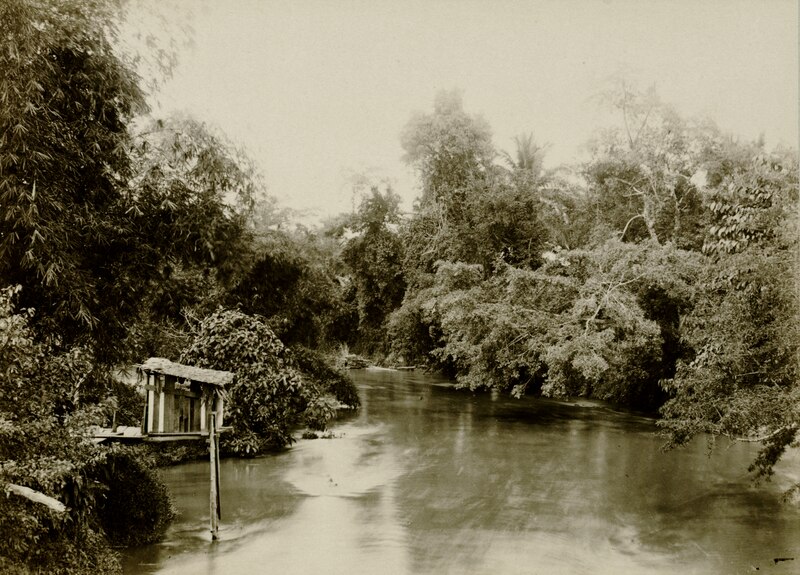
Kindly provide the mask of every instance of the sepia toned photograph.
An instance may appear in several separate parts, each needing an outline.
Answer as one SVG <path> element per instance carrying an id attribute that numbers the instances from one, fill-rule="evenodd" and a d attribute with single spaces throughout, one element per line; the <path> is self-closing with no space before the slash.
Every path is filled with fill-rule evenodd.
<path id="1" fill-rule="evenodd" d="M 800 573 L 800 7 L 786 0 L 0 0 L 0 575 L 727 575 Z"/>

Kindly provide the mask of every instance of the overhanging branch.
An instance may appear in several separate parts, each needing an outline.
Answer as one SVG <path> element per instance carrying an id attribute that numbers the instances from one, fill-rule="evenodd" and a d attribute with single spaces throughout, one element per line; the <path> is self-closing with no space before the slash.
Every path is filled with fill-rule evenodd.
<path id="1" fill-rule="evenodd" d="M 766 435 L 755 437 L 745 437 L 728 434 L 723 434 L 728 438 L 739 442 L 756 443 L 760 443 L 768 440 L 784 432 L 798 429 L 798 425 L 797 422 L 781 427 Z"/>

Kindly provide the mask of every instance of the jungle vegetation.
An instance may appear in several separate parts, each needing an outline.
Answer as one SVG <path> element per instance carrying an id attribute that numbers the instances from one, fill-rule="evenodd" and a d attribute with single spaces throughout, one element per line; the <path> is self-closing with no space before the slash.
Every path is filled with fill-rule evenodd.
<path id="1" fill-rule="evenodd" d="M 458 92 L 439 93 L 430 112 L 414 114 L 399 137 L 406 161 L 418 174 L 419 194 L 411 213 L 402 212 L 400 197 L 387 185 L 367 189 L 356 208 L 314 229 L 297 225 L 267 192 L 263 179 L 247 153 L 200 119 L 181 116 L 157 117 L 147 108 L 147 84 L 136 72 L 136 59 L 119 51 L 118 27 L 126 2 L 95 0 L 8 0 L 0 5 L 0 341 L 0 485 L 26 486 L 66 504 L 62 513 L 19 497 L 0 497 L 0 523 L 6 536 L 0 555 L 2 572 L 120 572 L 112 546 L 155 540 L 172 514 L 168 495 L 143 454 L 93 444 L 88 426 L 106 423 L 114 409 L 120 424 L 136 424 L 141 410 L 136 393 L 113 378 L 115 368 L 159 356 L 238 373 L 231 397 L 233 431 L 222 446 L 231 455 L 254 456 L 289 443 L 296 426 L 323 429 L 340 405 L 358 406 L 356 389 L 321 353 L 346 348 L 388 365 L 418 365 L 441 371 L 469 389 L 557 397 L 588 396 L 657 415 L 668 446 L 679 446 L 702 434 L 762 444 L 751 471 L 766 478 L 787 448 L 796 447 L 800 398 L 798 382 L 798 153 L 732 138 L 709 121 L 683 118 L 654 92 L 618 87 L 606 99 L 620 119 L 618 128 L 597 133 L 584 164 L 545 169 L 545 147 L 523 133 L 510 151 L 496 149 L 488 122 L 465 111 Z M 154 501 L 153 514 L 136 515 L 137 490 L 145 490 Z M 135 542 L 118 526 L 121 519 L 138 528 Z M 168 51 L 155 54 L 169 68 Z"/>
<path id="2" fill-rule="evenodd" d="M 224 446 L 230 454 L 253 456 L 287 444 L 295 427 L 324 428 L 341 404 L 356 408 L 359 399 L 351 381 L 311 349 L 323 344 L 344 309 L 335 272 L 326 262 L 333 257 L 332 242 L 304 229 L 291 229 L 247 155 L 202 121 L 187 117 L 156 117 L 147 109 L 147 84 L 137 72 L 138 55 L 120 51 L 119 27 L 128 3 L 102 0 L 11 0 L 0 4 L 0 279 L 0 523 L 7 534 L 0 548 L 0 571 L 7 573 L 118 573 L 121 568 L 114 547 L 156 541 L 173 515 L 168 492 L 154 471 L 154 457 L 145 450 L 94 444 L 90 432 L 92 425 L 139 425 L 142 401 L 136 391 L 114 378 L 118 369 L 157 355 L 237 371 L 237 384 L 231 391 L 234 429 Z M 173 57 L 156 43 L 150 57 L 168 69 Z M 222 333 L 244 348 L 222 350 L 214 346 Z M 15 494 L 26 489 L 48 498 L 49 506 Z"/>

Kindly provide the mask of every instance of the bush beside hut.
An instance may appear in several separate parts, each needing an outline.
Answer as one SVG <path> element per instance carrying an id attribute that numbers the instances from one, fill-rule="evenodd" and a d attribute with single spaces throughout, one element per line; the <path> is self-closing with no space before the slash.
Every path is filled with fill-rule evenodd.
<path id="1" fill-rule="evenodd" d="M 303 424 L 321 431 L 333 416 L 340 402 L 354 407 L 358 404 L 354 385 L 330 369 L 323 369 L 324 361 L 309 352 L 302 352 L 300 361 L 278 338 L 262 316 L 251 316 L 235 310 L 218 310 L 203 321 L 193 342 L 181 355 L 181 363 L 207 368 L 233 371 L 237 375 L 234 383 L 227 389 L 226 408 L 226 425 L 233 429 L 222 435 L 221 448 L 225 453 L 248 457 L 284 447 L 292 442 L 292 428 Z"/>

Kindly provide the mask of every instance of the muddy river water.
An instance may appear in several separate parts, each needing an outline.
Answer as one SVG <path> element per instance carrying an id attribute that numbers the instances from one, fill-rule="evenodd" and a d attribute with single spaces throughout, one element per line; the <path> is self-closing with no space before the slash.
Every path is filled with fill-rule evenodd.
<path id="1" fill-rule="evenodd" d="M 800 458 L 795 454 L 779 465 L 774 481 L 755 487 L 745 471 L 757 448 L 748 444 L 718 445 L 709 458 L 705 439 L 664 454 L 652 419 L 617 411 L 600 402 L 521 399 L 460 391 L 444 380 L 416 372 L 353 370 L 363 403 L 361 410 L 340 419 L 333 428 L 333 439 L 300 440 L 281 454 L 250 460 L 223 459 L 221 466 L 221 539 L 212 543 L 208 530 L 208 462 L 184 464 L 162 471 L 180 513 L 161 543 L 128 551 L 125 558 L 125 573 L 208 575 L 263 573 L 278 574 L 673 574 L 800 573 L 800 504 L 782 504 L 781 493 L 800 476 Z"/>

